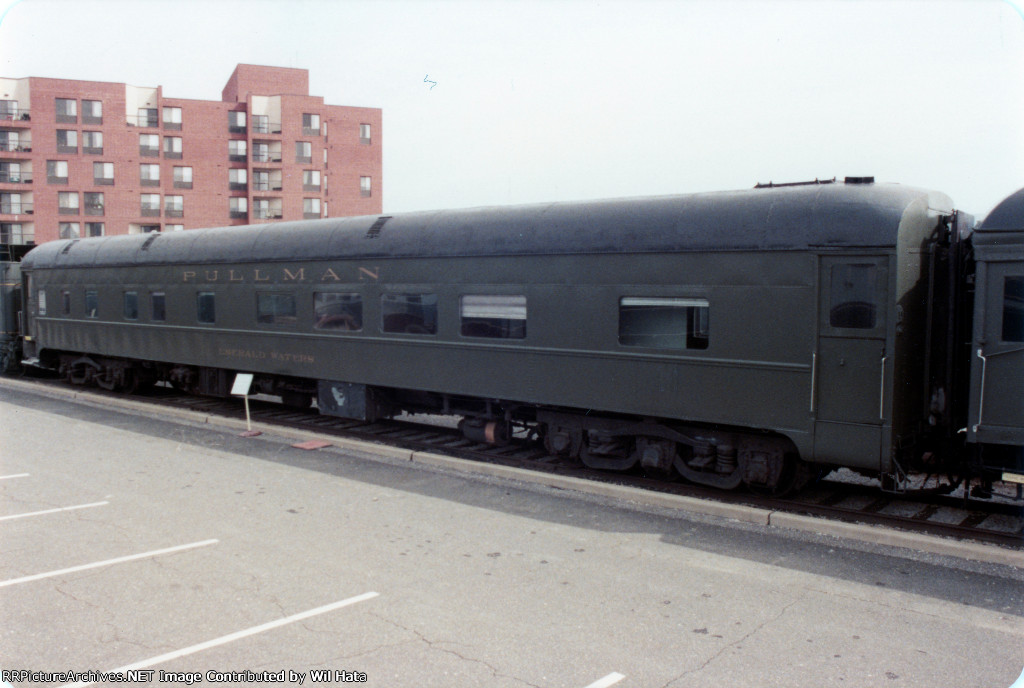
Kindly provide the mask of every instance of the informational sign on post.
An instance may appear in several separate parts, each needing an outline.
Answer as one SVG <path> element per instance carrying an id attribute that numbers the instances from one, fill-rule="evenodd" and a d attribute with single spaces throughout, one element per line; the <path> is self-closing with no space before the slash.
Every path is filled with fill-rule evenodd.
<path id="1" fill-rule="evenodd" d="M 253 383 L 254 375 L 250 373 L 237 373 L 231 391 L 231 395 L 236 396 L 242 396 L 244 400 L 247 430 L 241 436 L 250 437 L 260 435 L 261 431 L 253 431 L 251 425 L 250 408 L 249 410 L 248 397 Z"/>

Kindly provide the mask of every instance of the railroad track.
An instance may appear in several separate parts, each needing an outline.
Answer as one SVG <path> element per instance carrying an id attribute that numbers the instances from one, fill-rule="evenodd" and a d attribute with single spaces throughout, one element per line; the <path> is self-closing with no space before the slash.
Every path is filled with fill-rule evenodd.
<path id="1" fill-rule="evenodd" d="M 457 458 L 490 463 L 658 492 L 750 506 L 772 511 L 814 516 L 838 521 L 883 526 L 921 533 L 994 544 L 1010 549 L 1024 551 L 1024 501 L 1016 488 L 997 492 L 991 500 L 967 499 L 961 494 L 941 495 L 925 491 L 891 494 L 880 492 L 877 482 L 843 475 L 820 481 L 795 497 L 781 499 L 740 491 L 726 492 L 681 482 L 667 482 L 638 475 L 594 471 L 573 462 L 551 456 L 537 443 L 514 437 L 509 445 L 499 447 L 476 443 L 463 437 L 453 424 L 446 425 L 409 417 L 371 423 L 321 415 L 314 410 L 295 410 L 265 399 L 250 399 L 250 415 L 255 422 L 305 430 L 327 436 L 360 439 L 416 451 L 428 451 Z M 185 395 L 163 386 L 146 393 L 130 397 L 135 401 L 235 419 L 246 417 L 239 399 L 218 399 Z M 95 389 L 70 388 L 63 382 L 44 379 L 29 380 L 40 387 L 71 389 L 101 398 L 124 396 Z"/>

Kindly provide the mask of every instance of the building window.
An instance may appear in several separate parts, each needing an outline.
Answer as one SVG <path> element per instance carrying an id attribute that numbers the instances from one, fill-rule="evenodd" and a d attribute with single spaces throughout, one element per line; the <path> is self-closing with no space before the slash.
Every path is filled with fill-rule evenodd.
<path id="1" fill-rule="evenodd" d="M 138 320 L 138 292 L 125 292 L 123 300 L 123 315 L 126 320 Z"/>
<path id="2" fill-rule="evenodd" d="M 86 236 L 91 237 L 100 237 L 105 235 L 105 225 L 101 222 L 90 222 L 85 224 Z"/>
<path id="3" fill-rule="evenodd" d="M 372 196 L 371 177 L 367 176 L 360 176 L 360 192 L 362 196 L 367 197 Z"/>
<path id="4" fill-rule="evenodd" d="M 103 150 L 103 137 L 101 132 L 87 131 L 83 133 L 83 152 L 87 154 L 102 154 Z"/>
<path id="5" fill-rule="evenodd" d="M 165 136 L 163 149 L 165 158 L 174 159 L 181 159 L 183 155 L 182 150 L 182 137 Z"/>
<path id="6" fill-rule="evenodd" d="M 67 161 L 61 161 L 47 160 L 47 182 L 51 184 L 68 184 L 68 165 Z"/>
<path id="7" fill-rule="evenodd" d="M 114 167 L 113 163 L 105 162 L 93 162 L 94 180 L 94 185 L 113 185 L 114 181 Z"/>
<path id="8" fill-rule="evenodd" d="M 59 239 L 78 239 L 81 235 L 79 223 L 69 223 L 63 222 L 59 224 Z"/>
<path id="9" fill-rule="evenodd" d="M 381 303 L 382 331 L 388 333 L 437 334 L 437 294 L 383 294 Z"/>
<path id="10" fill-rule="evenodd" d="M 160 217 L 160 194 L 142 194 L 140 207 L 141 215 L 145 217 Z"/>
<path id="11" fill-rule="evenodd" d="M 0 243 L 22 245 L 33 241 L 34 237 L 31 231 L 26 232 L 22 223 L 0 223 Z M 7 212 L 1 210 L 0 212 Z"/>
<path id="12" fill-rule="evenodd" d="M 248 214 L 247 207 L 247 199 L 244 197 L 231 197 L 229 200 L 229 214 L 232 219 L 246 218 Z"/>
<path id="13" fill-rule="evenodd" d="M 245 133 L 246 129 L 246 112 L 233 111 L 228 113 L 228 130 L 232 133 Z"/>
<path id="14" fill-rule="evenodd" d="M 242 191 L 247 190 L 247 169 L 229 169 L 229 189 Z"/>
<path id="15" fill-rule="evenodd" d="M 159 136 L 155 134 L 140 134 L 139 139 L 140 151 L 140 155 L 147 157 L 159 157 Z"/>
<path id="16" fill-rule="evenodd" d="M 360 132 L 359 130 L 360 142 L 362 144 L 371 144 L 371 124 L 360 124 Z"/>
<path id="17" fill-rule="evenodd" d="M 166 130 L 181 130 L 182 126 L 182 109 L 179 107 L 163 107 L 163 125 Z"/>
<path id="18" fill-rule="evenodd" d="M 104 215 L 104 194 L 101 192 L 84 192 L 84 215 L 100 216 Z"/>
<path id="19" fill-rule="evenodd" d="M 303 200 L 303 211 L 305 219 L 315 219 L 321 217 L 321 201 L 317 198 L 308 198 Z"/>
<path id="20" fill-rule="evenodd" d="M 243 140 L 229 140 L 228 144 L 229 160 L 235 162 L 247 162 L 247 143 Z"/>
<path id="21" fill-rule="evenodd" d="M 679 350 L 708 348 L 709 303 L 706 299 L 626 297 L 620 300 L 619 317 L 619 343 L 624 346 Z"/>
<path id="22" fill-rule="evenodd" d="M 77 123 L 77 101 L 73 99 L 56 98 L 56 122 L 61 123 Z"/>
<path id="23" fill-rule="evenodd" d="M 31 203 L 23 203 L 21 193 L 0 193 L 0 214 L 20 214 L 25 213 L 30 215 L 33 211 L 33 207 Z"/>
<path id="24" fill-rule="evenodd" d="M 253 115 L 252 120 L 253 120 L 253 124 L 252 128 L 254 133 L 264 133 L 262 134 L 270 133 L 270 127 L 269 116 L 265 115 Z"/>
<path id="25" fill-rule="evenodd" d="M 37 291 L 38 315 L 44 316 L 47 314 L 46 291 L 41 289 Z"/>
<path id="26" fill-rule="evenodd" d="M 303 135 L 320 135 L 320 118 L 319 114 L 305 113 L 302 116 Z"/>
<path id="27" fill-rule="evenodd" d="M 30 183 L 32 180 L 30 175 L 22 175 L 21 164 L 17 162 L 12 162 L 0 161 L 0 183 Z"/>
<path id="28" fill-rule="evenodd" d="M 526 335 L 527 304 L 525 295 L 467 295 L 460 298 L 461 335 L 470 337 L 523 339 Z"/>
<path id="29" fill-rule="evenodd" d="M 165 196 L 164 203 L 165 216 L 178 218 L 183 217 L 183 196 L 177 195 L 170 195 Z"/>
<path id="30" fill-rule="evenodd" d="M 184 224 L 165 224 L 165 231 L 173 232 L 184 231 Z"/>
<path id="31" fill-rule="evenodd" d="M 197 320 L 201 323 L 211 324 L 215 322 L 215 296 L 213 292 L 197 292 Z"/>
<path id="32" fill-rule="evenodd" d="M 143 186 L 159 186 L 160 182 L 160 164 L 140 164 L 140 184 Z"/>
<path id="33" fill-rule="evenodd" d="M 80 204 L 79 201 L 79 194 L 76 192 L 58 192 L 58 213 L 66 215 L 78 215 Z"/>
<path id="34" fill-rule="evenodd" d="M 342 293 L 314 292 L 314 328 L 324 330 L 357 331 L 362 331 L 362 296 L 357 293 Z"/>
<path id="35" fill-rule="evenodd" d="M 71 130 L 56 130 L 57 153 L 69 153 L 78 154 L 78 135 L 77 131 Z"/>
<path id="36" fill-rule="evenodd" d="M 318 191 L 321 187 L 321 172 L 316 170 L 305 170 L 303 173 L 303 189 L 306 191 Z"/>
<path id="37" fill-rule="evenodd" d="M 0 151 L 17 152 L 23 151 L 30 152 L 31 148 L 27 144 L 30 142 L 26 141 L 26 145 L 22 145 L 18 132 L 14 131 L 6 131 L 0 130 Z"/>
<path id="38" fill-rule="evenodd" d="M 7 120 L 11 121 L 19 119 L 21 117 L 21 113 L 19 112 L 18 101 L 14 100 L 0 100 L 0 120 Z"/>
<path id="39" fill-rule="evenodd" d="M 102 124 L 102 102 L 95 100 L 82 100 L 82 122 L 85 124 Z"/>
<path id="40" fill-rule="evenodd" d="M 311 142 L 298 141 L 295 146 L 296 156 L 296 162 L 303 163 L 310 163 L 312 160 L 312 147 Z"/>
<path id="41" fill-rule="evenodd" d="M 139 127 L 159 127 L 158 116 L 158 112 L 156 108 L 139 108 L 137 111 L 137 122 Z"/>
<path id="42" fill-rule="evenodd" d="M 189 189 L 193 188 L 193 167 L 173 167 L 173 178 L 174 188 Z"/>
<path id="43" fill-rule="evenodd" d="M 166 321 L 166 300 L 164 292 L 151 292 L 151 321 Z"/>
<path id="44" fill-rule="evenodd" d="M 71 296 L 70 291 L 66 290 L 62 290 L 61 295 L 61 314 L 66 316 L 71 314 Z"/>

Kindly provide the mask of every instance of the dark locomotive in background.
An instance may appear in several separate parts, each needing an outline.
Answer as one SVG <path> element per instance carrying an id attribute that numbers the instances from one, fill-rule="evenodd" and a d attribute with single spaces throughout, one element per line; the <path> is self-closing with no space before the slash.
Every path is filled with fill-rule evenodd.
<path id="1" fill-rule="evenodd" d="M 784 492 L 798 488 L 825 467 L 848 467 L 880 478 L 884 488 L 898 488 L 907 470 L 920 469 L 991 480 L 1021 481 L 1024 438 L 1024 189 L 1007 199 L 978 227 L 942 194 L 849 178 L 843 183 L 771 186 L 736 192 L 350 218 L 46 243 L 25 256 L 20 266 L 24 362 L 59 372 L 72 382 L 130 391 L 161 381 L 198 394 L 227 396 L 236 372 L 254 372 L 257 389 L 300 407 L 316 400 L 321 413 L 371 420 L 405 411 L 460 415 L 464 434 L 474 440 L 501 443 L 517 430 L 535 433 L 553 454 L 576 457 L 590 467 L 680 475 L 696 483 Z"/>

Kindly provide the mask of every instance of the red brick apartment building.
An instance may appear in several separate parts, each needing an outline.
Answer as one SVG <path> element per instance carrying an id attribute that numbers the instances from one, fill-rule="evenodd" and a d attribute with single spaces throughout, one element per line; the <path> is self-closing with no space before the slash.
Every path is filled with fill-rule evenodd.
<path id="1" fill-rule="evenodd" d="M 161 87 L 138 87 L 124 84 L 30 77 L 17 79 L 0 77 L 0 243 L 28 244 L 66 238 L 176 230 L 382 212 L 381 109 L 325 105 L 322 97 L 308 95 L 308 70 L 239 64 L 227 82 L 220 101 L 166 98 Z"/>

